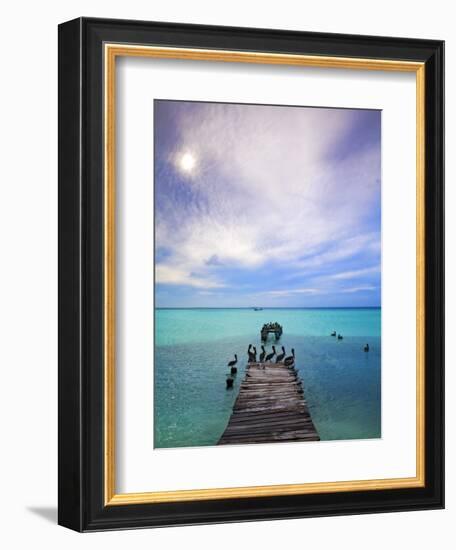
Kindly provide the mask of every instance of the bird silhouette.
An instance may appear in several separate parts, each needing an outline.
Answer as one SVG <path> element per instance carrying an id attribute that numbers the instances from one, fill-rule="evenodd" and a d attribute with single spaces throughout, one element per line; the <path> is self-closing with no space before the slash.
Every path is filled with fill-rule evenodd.
<path id="1" fill-rule="evenodd" d="M 265 348 L 263 344 L 261 347 L 262 351 L 259 357 L 259 361 L 260 363 L 264 362 L 264 361 L 266 354 Z"/>
<path id="2" fill-rule="evenodd" d="M 293 347 L 291 350 L 292 355 L 285 358 L 284 363 L 287 366 L 291 366 L 294 364 L 295 358 L 295 351 Z"/>
<path id="3" fill-rule="evenodd" d="M 282 349 L 282 353 L 278 355 L 277 355 L 276 359 L 276 363 L 277 363 L 281 362 L 284 358 L 286 354 L 284 346 L 282 346 L 281 349 Z"/>
<path id="4" fill-rule="evenodd" d="M 228 363 L 228 367 L 232 367 L 236 365 L 238 361 L 237 355 L 235 353 L 234 355 L 235 359 L 231 361 Z"/>
<path id="5" fill-rule="evenodd" d="M 273 344 L 272 349 L 273 351 L 265 357 L 265 362 L 272 360 L 272 359 L 276 353 L 275 347 Z"/>
<path id="6" fill-rule="evenodd" d="M 251 350 L 252 346 L 250 343 L 247 351 L 249 359 L 248 360 L 249 363 L 255 361 L 255 357 L 254 354 Z"/>

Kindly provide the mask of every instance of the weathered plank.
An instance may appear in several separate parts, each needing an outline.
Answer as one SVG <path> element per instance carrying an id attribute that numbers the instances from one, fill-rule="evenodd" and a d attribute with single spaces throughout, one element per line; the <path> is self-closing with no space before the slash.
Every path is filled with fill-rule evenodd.
<path id="1" fill-rule="evenodd" d="M 240 386 L 239 393 L 234 405 L 233 410 L 227 426 L 218 443 L 219 444 L 238 444 L 295 441 L 316 441 L 320 439 L 314 425 L 304 397 L 302 382 L 294 368 L 289 368 L 282 363 L 250 363 L 247 367 L 245 377 Z"/>

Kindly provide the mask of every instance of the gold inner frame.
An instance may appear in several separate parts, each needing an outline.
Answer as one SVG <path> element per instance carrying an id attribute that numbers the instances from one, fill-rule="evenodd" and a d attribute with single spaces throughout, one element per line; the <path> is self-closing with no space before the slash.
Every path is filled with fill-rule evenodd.
<path id="1" fill-rule="evenodd" d="M 425 154 L 424 132 L 425 118 L 425 64 L 418 62 L 266 53 L 114 44 L 104 44 L 104 51 L 104 489 L 105 505 L 117 505 L 272 496 L 369 490 L 425 487 L 424 411 L 425 339 L 425 303 L 424 288 L 425 266 L 425 174 L 424 170 Z M 115 180 L 116 60 L 119 56 L 218 61 L 329 68 L 386 71 L 415 72 L 416 78 L 416 300 L 416 477 L 258 486 L 116 494 L 115 484 L 115 286 Z"/>

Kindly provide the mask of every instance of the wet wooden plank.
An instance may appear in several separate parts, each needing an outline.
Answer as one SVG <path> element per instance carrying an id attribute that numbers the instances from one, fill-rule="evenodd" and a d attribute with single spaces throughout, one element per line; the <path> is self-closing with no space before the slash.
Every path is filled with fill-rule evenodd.
<path id="1" fill-rule="evenodd" d="M 219 444 L 237 444 L 300 441 L 316 441 L 320 439 L 314 425 L 304 397 L 303 385 L 295 368 L 290 368 L 281 363 L 251 363 L 247 366 L 245 377 L 240 386 L 239 393 L 234 405 L 233 410 L 227 426 L 218 443 Z"/>

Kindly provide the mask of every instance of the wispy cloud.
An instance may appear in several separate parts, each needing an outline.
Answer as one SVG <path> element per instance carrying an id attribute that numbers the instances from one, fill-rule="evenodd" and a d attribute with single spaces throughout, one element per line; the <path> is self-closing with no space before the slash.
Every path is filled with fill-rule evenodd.
<path id="1" fill-rule="evenodd" d="M 345 238 L 339 238 L 335 237 L 329 240 L 323 240 L 305 254 L 301 258 L 294 262 L 294 272 L 290 273 L 290 278 L 306 273 L 311 269 L 317 269 L 327 266 L 345 266 L 347 261 L 358 256 L 363 255 L 365 259 L 379 259 L 380 255 L 380 234 L 376 232 L 361 233 Z"/>
<path id="2" fill-rule="evenodd" d="M 322 289 L 310 288 L 295 288 L 291 289 L 269 290 L 256 294 L 258 295 L 263 295 L 280 298 L 281 297 L 296 295 L 302 294 L 307 295 L 313 295 L 320 294 L 324 292 Z"/>
<path id="3" fill-rule="evenodd" d="M 157 264 L 155 272 L 155 277 L 156 283 L 175 285 L 183 285 L 198 288 L 219 288 L 224 286 L 223 284 L 210 277 L 196 275 L 188 270 L 164 264 Z"/>
<path id="4" fill-rule="evenodd" d="M 316 109 L 174 102 L 156 102 L 156 148 L 155 171 L 156 197 L 156 244 L 169 252 L 157 262 L 156 281 L 161 284 L 204 289 L 216 288 L 235 289 L 245 282 L 271 297 L 310 296 L 315 294 L 313 286 L 306 284 L 323 271 L 336 282 L 369 275 L 369 267 L 380 262 L 380 178 L 379 113 L 339 109 Z M 194 164 L 191 170 L 183 170 L 179 163 L 183 154 L 190 155 Z M 369 139 L 360 139 L 366 132 L 364 126 L 369 128 Z"/>
<path id="5" fill-rule="evenodd" d="M 351 287 L 345 288 L 341 290 L 341 292 L 346 293 L 354 293 L 366 291 L 375 291 L 376 287 L 372 285 L 362 285 L 364 286 Z"/>
<path id="6" fill-rule="evenodd" d="M 340 280 L 355 279 L 380 272 L 380 266 L 378 265 L 372 267 L 337 273 L 330 275 L 329 277 L 336 280 Z"/>

